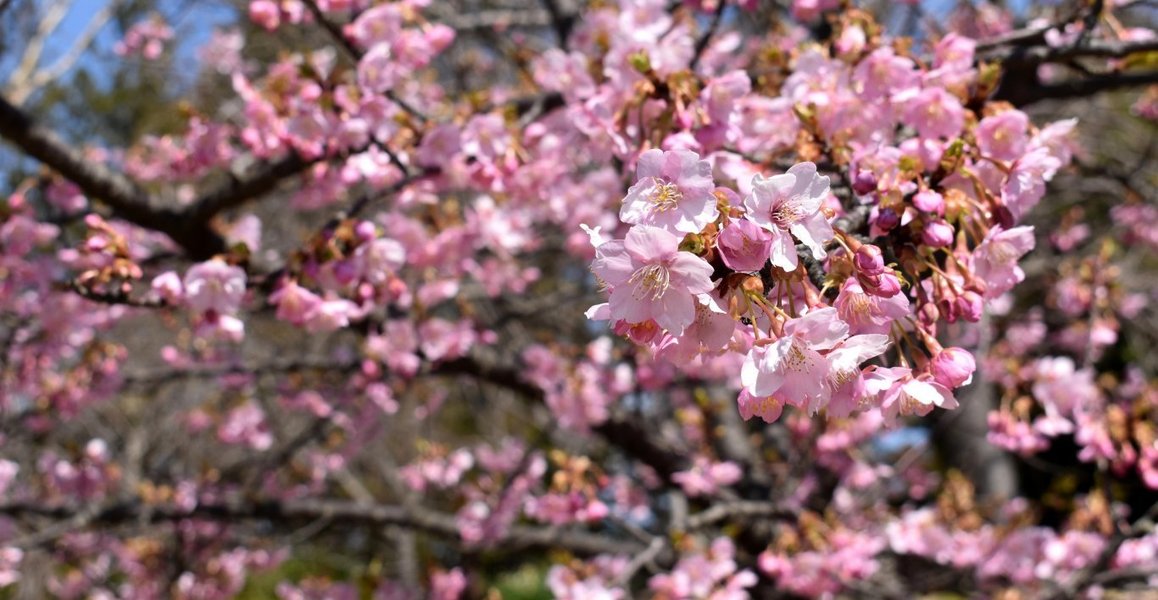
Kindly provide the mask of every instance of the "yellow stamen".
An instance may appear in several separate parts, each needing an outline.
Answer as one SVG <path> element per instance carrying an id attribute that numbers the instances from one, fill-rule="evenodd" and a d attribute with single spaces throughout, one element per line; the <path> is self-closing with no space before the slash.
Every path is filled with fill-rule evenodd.
<path id="1" fill-rule="evenodd" d="M 659 178 L 653 178 L 655 188 L 651 196 L 651 200 L 654 212 L 665 212 L 676 208 L 682 199 L 682 194 L 677 186 L 673 183 L 661 181 Z"/>
<path id="2" fill-rule="evenodd" d="M 642 267 L 634 272 L 628 282 L 636 285 L 632 296 L 638 300 L 650 295 L 652 300 L 659 300 L 670 286 L 670 273 L 666 266 L 659 264 L 652 264 Z"/>

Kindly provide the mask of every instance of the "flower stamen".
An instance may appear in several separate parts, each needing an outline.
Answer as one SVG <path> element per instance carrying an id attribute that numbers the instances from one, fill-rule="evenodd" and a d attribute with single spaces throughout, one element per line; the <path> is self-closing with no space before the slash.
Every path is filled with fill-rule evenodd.
<path id="1" fill-rule="evenodd" d="M 653 178 L 654 188 L 650 198 L 655 212 L 665 212 L 676 208 L 683 197 L 679 188 L 676 184 L 663 181 L 657 178 Z"/>
<path id="2" fill-rule="evenodd" d="M 670 272 L 666 266 L 661 264 L 649 264 L 635 271 L 628 282 L 634 284 L 633 298 L 640 299 L 650 296 L 652 300 L 657 300 L 663 296 L 670 286 L 671 282 Z"/>

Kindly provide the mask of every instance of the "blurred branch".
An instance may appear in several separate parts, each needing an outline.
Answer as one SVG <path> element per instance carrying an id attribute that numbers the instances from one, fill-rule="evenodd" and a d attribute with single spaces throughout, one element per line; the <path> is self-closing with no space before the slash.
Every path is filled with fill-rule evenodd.
<path id="1" fill-rule="evenodd" d="M 280 182 L 292 176 L 303 173 L 317 163 L 326 159 L 306 160 L 292 150 L 288 155 L 275 161 L 262 163 L 245 175 L 239 176 L 230 174 L 229 181 L 199 197 L 191 203 L 186 211 L 187 218 L 198 221 L 206 221 L 221 212 L 241 205 L 249 200 L 273 191 Z M 340 159 L 365 149 L 359 149 L 349 152 L 344 152 L 335 157 Z"/>
<path id="2" fill-rule="evenodd" d="M 339 362 L 325 361 L 294 360 L 283 362 L 268 363 L 256 365 L 227 365 L 198 367 L 187 369 L 172 369 L 126 374 L 121 380 L 127 385 L 147 385 L 188 378 L 210 378 L 228 375 L 238 375 L 249 374 L 254 375 L 295 373 L 305 371 L 330 371 L 340 373 L 346 373 L 354 371 L 360 367 L 360 363 L 356 361 Z"/>
<path id="3" fill-rule="evenodd" d="M 278 160 L 261 164 L 244 175 L 230 175 L 229 181 L 195 199 L 188 208 L 176 209 L 162 206 L 124 174 L 110 169 L 91 160 L 52 131 L 38 124 L 29 115 L 0 95 L 0 135 L 31 156 L 73 182 L 88 196 L 109 206 L 117 217 L 139 226 L 166 234 L 186 250 L 193 259 L 204 260 L 227 250 L 224 238 L 209 226 L 211 219 L 221 212 L 238 206 L 274 190 L 282 181 L 306 171 L 314 165 L 325 160 L 342 159 L 366 150 L 362 148 L 348 150 L 329 156 L 308 160 L 293 152 Z"/>
<path id="4" fill-rule="evenodd" d="M 204 502 L 188 509 L 171 506 L 151 506 L 138 502 L 122 502 L 84 508 L 18 503 L 0 505 L 0 515 L 12 518 L 42 517 L 57 521 L 43 530 L 13 541 L 9 545 L 26 548 L 46 544 L 71 531 L 93 525 L 109 526 L 139 523 L 152 523 L 198 519 L 226 521 L 267 521 L 282 525 L 327 519 L 336 524 L 383 527 L 393 525 L 449 538 L 463 544 L 457 521 L 453 515 L 420 507 L 379 504 L 368 505 L 356 502 L 339 500 L 260 500 L 252 502 Z M 491 542 L 491 547 L 505 551 L 560 548 L 582 555 L 610 553 L 633 553 L 642 549 L 637 541 L 548 526 L 532 526 L 514 525 L 500 538 Z"/>
<path id="5" fill-rule="evenodd" d="M 575 15 L 565 15 L 557 0 L 541 0 L 550 17 L 550 22 L 557 37 L 559 48 L 566 48 L 569 37 L 575 21 Z"/>
<path id="6" fill-rule="evenodd" d="M 707 29 L 701 37 L 696 42 L 694 49 L 694 53 L 689 64 L 689 69 L 694 72 L 699 61 L 710 43 L 711 39 L 717 31 L 722 19 L 723 14 L 728 4 L 720 0 L 718 4 Z"/>
<path id="7" fill-rule="evenodd" d="M 225 240 L 204 222 L 189 219 L 182 211 L 154 205 L 152 198 L 122 173 L 114 171 L 85 157 L 82 152 L 63 140 L 54 132 L 37 124 L 31 117 L 12 104 L 4 97 L 0 95 L 0 135 L 32 157 L 56 171 L 74 183 L 91 199 L 100 201 L 112 208 L 118 217 L 140 226 L 167 234 L 195 258 L 204 259 L 225 250 Z"/>
<path id="8" fill-rule="evenodd" d="M 1080 58 L 1122 58 L 1133 54 L 1158 51 L 1158 38 L 1125 41 L 1119 40 L 1087 40 L 1083 42 L 1056 47 L 1046 45 L 1029 47 L 1001 46 L 994 47 L 985 52 L 978 53 L 985 58 L 1007 62 L 1034 64 Z"/>
<path id="9" fill-rule="evenodd" d="M 1027 78 L 1011 74 L 1005 75 L 996 95 L 997 99 L 1006 100 L 1017 106 L 1023 106 L 1043 100 L 1056 99 L 1068 99 L 1085 97 L 1108 91 L 1144 86 L 1158 83 L 1158 70 L 1148 72 L 1107 74 L 1042 85 L 1032 74 Z"/>
<path id="10" fill-rule="evenodd" d="M 794 521 L 799 518 L 799 513 L 770 502 L 748 501 L 737 501 L 717 504 L 705 510 L 689 517 L 687 521 L 687 529 L 692 530 L 701 529 L 734 518 L 742 518 L 746 519 L 759 518 Z"/>
<path id="11" fill-rule="evenodd" d="M 673 473 L 687 469 L 687 459 L 672 448 L 656 442 L 653 435 L 640 422 L 617 416 L 591 428 L 611 445 L 621 450 L 628 456 L 653 468 L 664 481 L 670 482 Z M 439 364 L 434 367 L 432 373 L 470 375 L 481 380 L 504 388 L 539 402 L 545 402 L 545 394 L 540 388 L 522 379 L 516 370 L 486 364 L 476 359 L 467 357 Z"/>
<path id="12" fill-rule="evenodd" d="M 481 10 L 464 14 L 451 11 L 438 11 L 434 14 L 440 22 L 457 31 L 465 31 L 485 29 L 504 29 L 516 27 L 542 27 L 553 26 L 553 19 L 551 13 L 545 10 L 527 9 L 520 10 Z"/>

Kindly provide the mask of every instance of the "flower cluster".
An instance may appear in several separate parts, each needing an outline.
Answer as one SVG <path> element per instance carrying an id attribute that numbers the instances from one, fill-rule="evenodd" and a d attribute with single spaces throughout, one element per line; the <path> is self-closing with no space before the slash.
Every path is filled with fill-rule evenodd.
<path id="1" fill-rule="evenodd" d="M 686 101 L 692 118 L 659 133 L 660 145 L 635 155 L 636 180 L 622 200 L 619 217 L 626 230 L 621 239 L 607 239 L 602 231 L 591 230 L 595 257 L 590 267 L 609 298 L 587 313 L 661 358 L 687 367 L 740 355 L 741 414 L 775 421 L 785 405 L 837 417 L 878 409 L 888 420 L 958 405 L 952 390 L 970 382 L 976 361 L 967 349 L 942 347 L 936 338 L 946 324 L 980 319 L 985 302 L 999 297 L 1025 278 L 1017 261 L 1034 248 L 1033 227 L 1015 225 L 1042 197 L 1045 183 L 1071 158 L 1070 120 L 1034 131 L 1024 113 L 998 103 L 966 109 L 983 86 L 973 65 L 973 42 L 949 35 L 934 47 L 935 60 L 928 68 L 886 44 L 874 49 L 865 45 L 836 59 L 804 51 L 779 92 L 793 103 L 777 110 L 794 114 L 796 139 L 769 143 L 751 152 L 790 150 L 806 156 L 821 145 L 835 148 L 838 161 L 824 176 L 813 162 L 799 162 L 780 174 L 766 175 L 766 155 L 738 154 L 734 147 L 744 148 L 743 108 L 760 99 L 743 73 L 729 73 L 709 80 L 702 95 L 684 100 L 670 90 L 671 102 Z M 660 70 L 639 64 L 644 78 L 673 87 Z M 706 132 L 721 123 L 736 124 L 720 136 Z M 852 19 L 841 23 L 846 30 L 863 25 Z"/>

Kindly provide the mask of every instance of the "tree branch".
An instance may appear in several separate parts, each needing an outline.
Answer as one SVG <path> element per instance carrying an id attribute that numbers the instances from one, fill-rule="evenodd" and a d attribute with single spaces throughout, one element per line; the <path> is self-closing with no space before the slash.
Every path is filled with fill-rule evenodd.
<path id="1" fill-rule="evenodd" d="M 329 36 L 354 63 L 358 63 L 364 54 L 350 39 L 346 37 L 337 24 L 327 18 L 315 0 L 302 0 L 316 21 L 324 28 Z M 408 113 L 421 122 L 428 120 L 426 116 L 411 105 L 401 99 L 391 90 L 387 90 L 384 95 Z"/>
<path id="2" fill-rule="evenodd" d="M 728 4 L 720 0 L 718 4 L 708 28 L 695 44 L 693 57 L 688 67 L 694 72 L 703 53 L 707 48 L 710 43 L 711 39 L 719 27 L 724 12 Z"/>
<path id="3" fill-rule="evenodd" d="M 1036 64 L 1080 58 L 1121 58 L 1140 53 L 1158 51 L 1158 38 L 1128 41 L 1114 40 L 1091 40 L 1059 47 L 1040 45 L 1030 47 L 1002 46 L 992 48 L 979 54 L 986 58 L 1009 63 L 1026 64 Z"/>
<path id="4" fill-rule="evenodd" d="M 19 503 L 0 505 L 0 514 L 12 518 L 42 517 L 60 521 L 57 525 L 17 541 L 13 545 L 28 547 L 49 543 L 69 531 L 93 525 L 111 526 L 136 523 L 153 523 L 191 519 L 205 519 L 229 522 L 244 521 L 266 521 L 282 524 L 288 524 L 328 519 L 334 523 L 350 525 L 396 526 L 437 535 L 464 544 L 455 516 L 420 507 L 377 504 L 368 505 L 344 500 L 261 500 L 253 502 L 218 502 L 200 503 L 188 509 L 171 506 L 148 506 L 136 501 L 114 503 L 101 507 L 82 509 L 72 507 Z M 504 536 L 489 546 L 504 551 L 561 548 L 580 555 L 590 555 L 606 553 L 634 553 L 642 548 L 637 541 L 554 527 L 513 525 Z"/>
<path id="5" fill-rule="evenodd" d="M 165 233 L 196 259 L 205 259 L 225 250 L 225 240 L 204 222 L 189 219 L 182 211 L 155 205 L 151 197 L 125 175 L 93 162 L 50 130 L 39 125 L 27 114 L 0 95 L 0 136 L 8 140 L 25 153 L 58 172 L 74 183 L 91 199 L 98 200 L 112 208 L 118 217 L 145 228 Z"/>
<path id="6" fill-rule="evenodd" d="M 1158 71 L 1107 74 L 1049 84 L 1039 84 L 1035 78 L 1027 79 L 1005 75 L 996 95 L 997 99 L 1006 100 L 1017 106 L 1023 106 L 1047 99 L 1066 99 L 1086 97 L 1102 92 L 1144 86 L 1158 83 Z"/>
<path id="7" fill-rule="evenodd" d="M 540 0 L 549 15 L 552 28 L 557 36 L 558 44 L 560 48 L 566 48 L 569 36 L 573 27 L 575 19 L 574 15 L 565 15 L 557 0 Z"/>
<path id="8" fill-rule="evenodd" d="M 621 450 L 628 456 L 653 468 L 664 481 L 670 482 L 672 474 L 689 468 L 686 458 L 673 449 L 655 442 L 652 435 L 638 422 L 620 417 L 612 417 L 603 423 L 591 428 L 613 446 Z M 516 371 L 485 364 L 473 358 L 468 357 L 437 364 L 432 373 L 471 375 L 481 380 L 510 390 L 539 402 L 545 402 L 545 394 L 542 389 L 522 379 Z"/>
<path id="9" fill-rule="evenodd" d="M 197 221 L 205 222 L 223 211 L 239 206 L 249 200 L 273 191 L 282 180 L 304 172 L 317 163 L 332 157 L 315 160 L 306 160 L 292 150 L 287 156 L 278 160 L 261 164 L 246 176 L 231 176 L 229 181 L 217 188 L 197 198 L 185 212 L 185 217 Z M 344 152 L 341 157 L 348 156 Z M 361 149 L 352 152 L 358 153 Z"/>

